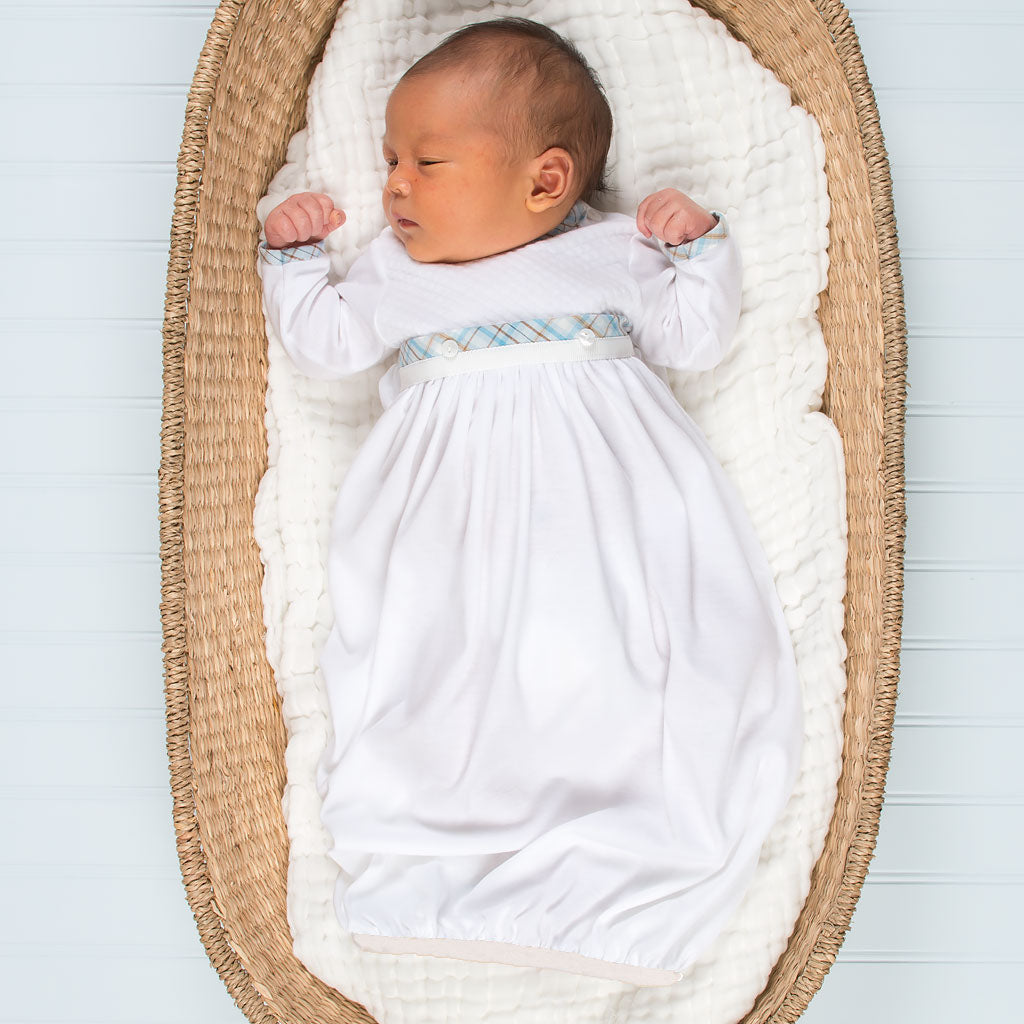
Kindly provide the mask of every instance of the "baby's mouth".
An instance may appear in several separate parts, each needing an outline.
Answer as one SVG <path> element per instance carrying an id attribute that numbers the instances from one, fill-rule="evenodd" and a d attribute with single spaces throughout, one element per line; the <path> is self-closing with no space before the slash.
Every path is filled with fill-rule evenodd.
<path id="1" fill-rule="evenodd" d="M 416 222 L 408 219 L 399 217 L 397 219 L 397 223 L 401 228 L 406 229 L 419 226 Z"/>

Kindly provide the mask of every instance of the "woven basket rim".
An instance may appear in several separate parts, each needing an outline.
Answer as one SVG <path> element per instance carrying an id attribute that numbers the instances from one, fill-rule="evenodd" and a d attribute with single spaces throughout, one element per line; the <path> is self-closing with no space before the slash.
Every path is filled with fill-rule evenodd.
<path id="1" fill-rule="evenodd" d="M 254 1024 L 278 1024 L 281 1018 L 271 1010 L 231 943 L 221 917 L 197 819 L 194 772 L 188 743 L 193 715 L 189 695 L 189 655 L 185 605 L 187 589 L 184 561 L 184 509 L 185 392 L 181 370 L 189 320 L 189 291 L 201 186 L 209 141 L 208 124 L 223 63 L 243 8 L 261 0 L 220 0 L 202 49 L 187 100 L 171 228 L 163 333 L 164 382 L 159 479 L 162 644 L 167 712 L 167 743 L 177 847 L 186 892 L 207 954 L 238 1006 Z M 867 77 L 861 48 L 845 5 L 831 0 L 804 0 L 820 16 L 830 34 L 847 81 L 866 162 L 882 286 L 882 328 L 884 343 L 883 401 L 885 572 L 882 587 L 881 654 L 877 664 L 866 768 L 848 855 L 839 887 L 831 893 L 826 926 L 819 927 L 813 949 L 796 964 L 781 957 L 768 983 L 744 1021 L 796 1021 L 833 964 L 847 930 L 875 847 L 891 747 L 903 610 L 903 557 L 905 537 L 904 442 L 906 391 L 906 325 L 890 171 L 874 95 Z M 353 1020 L 372 1020 L 353 1004 Z M 780 990 L 780 972 L 788 974 L 790 981 Z"/>

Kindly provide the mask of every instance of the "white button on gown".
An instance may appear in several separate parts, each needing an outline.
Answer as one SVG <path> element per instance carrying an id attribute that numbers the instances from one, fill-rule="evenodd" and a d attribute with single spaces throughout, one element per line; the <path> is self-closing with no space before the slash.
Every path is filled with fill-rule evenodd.
<path id="1" fill-rule="evenodd" d="M 328 572 L 335 623 L 321 660 L 334 732 L 319 766 L 324 819 L 341 872 L 335 902 L 342 924 L 365 949 L 555 968 L 642 985 L 670 984 L 707 948 L 742 898 L 766 835 L 786 802 L 796 775 L 801 741 L 800 698 L 792 648 L 767 562 L 735 489 L 667 385 L 647 364 L 704 370 L 722 359 L 732 336 L 739 302 L 739 260 L 731 238 L 686 261 L 639 234 L 632 217 L 589 210 L 582 225 L 501 255 L 465 264 L 416 264 L 388 228 L 370 244 L 340 284 L 329 284 L 326 256 L 261 267 L 267 315 L 300 370 L 334 378 L 368 368 L 413 336 L 465 326 L 579 312 L 616 311 L 629 318 L 640 356 L 492 367 L 397 387 L 397 365 L 380 380 L 384 408 L 343 479 L 332 523 Z"/>

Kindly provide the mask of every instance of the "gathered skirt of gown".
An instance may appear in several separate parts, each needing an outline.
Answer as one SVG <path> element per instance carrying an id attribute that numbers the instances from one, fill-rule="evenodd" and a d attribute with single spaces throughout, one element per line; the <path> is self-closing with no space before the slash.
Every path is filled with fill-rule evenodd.
<path id="1" fill-rule="evenodd" d="M 428 380 L 403 389 L 375 423 L 343 480 L 331 525 L 328 584 L 336 622 L 321 657 L 334 732 L 318 768 L 323 815 L 341 871 L 335 901 L 342 925 L 358 935 L 510 943 L 647 968 L 682 971 L 710 944 L 742 897 L 764 840 L 794 785 L 801 740 L 800 699 L 792 648 L 770 570 L 736 490 L 666 383 L 638 357 L 493 368 Z"/>

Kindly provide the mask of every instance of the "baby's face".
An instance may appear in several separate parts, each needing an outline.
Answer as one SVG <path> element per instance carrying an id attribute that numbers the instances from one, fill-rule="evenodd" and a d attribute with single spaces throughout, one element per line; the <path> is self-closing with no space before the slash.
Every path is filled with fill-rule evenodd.
<path id="1" fill-rule="evenodd" d="M 499 253 L 530 241 L 536 234 L 536 225 L 525 205 L 532 188 L 527 160 L 509 165 L 501 137 L 490 127 L 476 97 L 480 86 L 463 72 L 434 72 L 399 83 L 388 100 L 382 149 L 390 172 L 381 197 L 389 225 L 413 259 L 422 262 L 463 262 Z"/>

